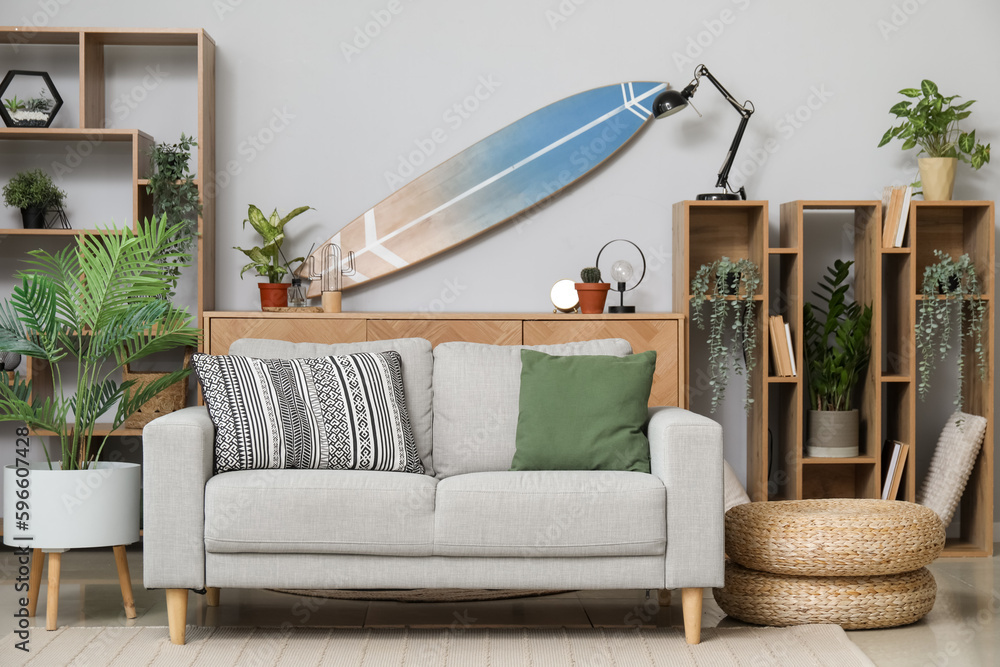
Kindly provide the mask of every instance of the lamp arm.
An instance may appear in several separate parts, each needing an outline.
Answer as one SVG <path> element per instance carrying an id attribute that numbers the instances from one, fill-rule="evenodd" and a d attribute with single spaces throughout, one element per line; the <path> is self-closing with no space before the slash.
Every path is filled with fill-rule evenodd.
<path id="1" fill-rule="evenodd" d="M 699 65 L 695 72 L 696 81 L 702 76 L 706 77 L 719 91 L 723 96 L 740 114 L 741 120 L 722 166 L 718 174 L 716 187 L 722 187 L 731 192 L 732 190 L 727 180 L 750 117 L 755 111 L 753 104 L 749 100 L 742 104 L 737 101 L 704 65 Z M 745 190 L 741 187 L 739 193 L 744 200 L 746 199 Z"/>

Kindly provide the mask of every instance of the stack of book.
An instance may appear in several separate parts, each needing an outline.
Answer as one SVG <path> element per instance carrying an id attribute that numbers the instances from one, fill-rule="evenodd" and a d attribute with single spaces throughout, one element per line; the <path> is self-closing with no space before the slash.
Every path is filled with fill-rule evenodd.
<path id="1" fill-rule="evenodd" d="M 883 224 L 882 246 L 886 248 L 903 247 L 903 243 L 907 220 L 913 188 L 909 186 L 886 186 L 883 190 L 882 198 Z"/>
<path id="2" fill-rule="evenodd" d="M 783 315 L 769 316 L 769 328 L 774 371 L 775 375 L 781 377 L 793 377 L 797 375 L 796 366 L 789 324 L 784 322 Z"/>
<path id="3" fill-rule="evenodd" d="M 881 500 L 896 500 L 908 452 L 909 445 L 893 440 L 888 440 L 883 444 L 882 457 L 882 491 Z"/>

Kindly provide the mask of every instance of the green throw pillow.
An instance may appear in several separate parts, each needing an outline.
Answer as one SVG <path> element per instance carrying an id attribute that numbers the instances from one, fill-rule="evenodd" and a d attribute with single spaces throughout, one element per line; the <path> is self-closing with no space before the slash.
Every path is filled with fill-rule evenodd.
<path id="1" fill-rule="evenodd" d="M 650 472 L 648 440 L 642 429 L 648 415 L 648 404 L 657 353 L 653 351 L 623 357 L 605 356 L 554 356 L 531 350 L 521 350 L 522 366 L 515 453 L 510 470 L 616 470 Z"/>

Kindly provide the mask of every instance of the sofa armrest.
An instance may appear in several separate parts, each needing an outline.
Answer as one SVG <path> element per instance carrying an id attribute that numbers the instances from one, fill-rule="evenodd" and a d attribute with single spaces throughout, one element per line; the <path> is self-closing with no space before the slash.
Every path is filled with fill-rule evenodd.
<path id="1" fill-rule="evenodd" d="M 146 588 L 205 589 L 205 486 L 213 471 L 214 447 L 214 426 L 204 406 L 186 408 L 153 420 L 143 429 L 143 558 L 144 584 Z"/>
<path id="2" fill-rule="evenodd" d="M 651 408 L 648 429 L 652 473 L 660 478 L 666 488 L 667 534 L 665 588 L 691 588 L 720 587 L 724 585 L 724 538 L 723 435 L 721 426 L 710 419 L 677 407 Z"/>

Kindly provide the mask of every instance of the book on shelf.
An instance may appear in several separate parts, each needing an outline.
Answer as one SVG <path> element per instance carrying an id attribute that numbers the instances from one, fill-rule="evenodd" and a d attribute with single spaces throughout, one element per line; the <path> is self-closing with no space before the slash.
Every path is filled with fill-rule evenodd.
<path id="1" fill-rule="evenodd" d="M 881 500 L 895 500 L 898 494 L 903 472 L 908 454 L 909 445 L 893 440 L 888 440 L 883 444 L 882 457 L 882 467 L 883 471 Z"/>
<path id="2" fill-rule="evenodd" d="M 768 320 L 772 354 L 774 362 L 774 372 L 776 376 L 783 377 L 787 377 L 791 375 L 790 361 L 788 357 L 787 346 L 785 338 L 784 324 L 782 316 L 779 315 L 775 316 L 770 316 Z"/>
<path id="3" fill-rule="evenodd" d="M 893 247 L 899 248 L 903 247 L 903 242 L 913 190 L 912 186 L 903 187 L 903 198 L 899 215 L 894 243 Z"/>
<path id="4" fill-rule="evenodd" d="M 882 246 L 886 248 L 902 247 L 913 189 L 909 186 L 886 186 L 883 190 L 882 202 L 883 206 L 883 223 Z"/>
<path id="5" fill-rule="evenodd" d="M 786 344 L 786 353 L 789 359 L 789 366 L 790 376 L 794 377 L 797 376 L 797 372 L 795 360 L 795 357 L 790 330 L 790 323 L 784 323 L 784 336 Z"/>

